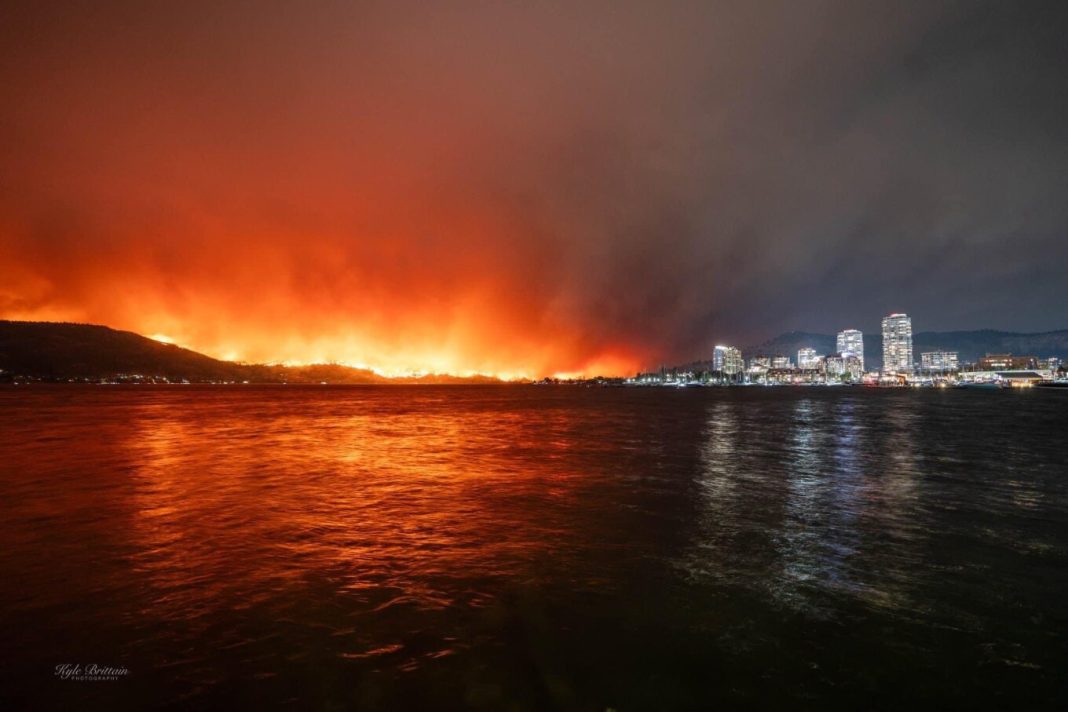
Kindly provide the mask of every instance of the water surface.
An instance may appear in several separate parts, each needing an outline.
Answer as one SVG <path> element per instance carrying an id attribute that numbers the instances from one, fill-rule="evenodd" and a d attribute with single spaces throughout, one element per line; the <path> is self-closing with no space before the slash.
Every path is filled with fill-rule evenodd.
<path id="1" fill-rule="evenodd" d="M 33 710 L 74 703 L 84 708 L 507 709 L 899 708 L 922 703 L 947 708 L 1063 708 L 1068 702 L 1068 476 L 1062 431 L 1068 419 L 1068 393 L 848 389 L 592 389 L 565 387 L 130 387 L 32 385 L 0 388 L 0 613 L 6 653 L 0 702 Z M 60 663 L 124 665 L 131 673 L 119 681 L 60 681 L 52 673 Z"/>

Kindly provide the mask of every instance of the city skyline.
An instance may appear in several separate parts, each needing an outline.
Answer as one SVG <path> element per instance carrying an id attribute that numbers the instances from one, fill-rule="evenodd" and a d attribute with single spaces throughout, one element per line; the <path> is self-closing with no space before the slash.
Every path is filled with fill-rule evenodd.
<path id="1" fill-rule="evenodd" d="M 1002 350 L 996 353 L 990 350 L 970 361 L 962 361 L 958 351 L 943 348 L 916 350 L 914 346 L 912 320 L 907 313 L 893 312 L 881 318 L 880 347 L 883 354 L 879 369 L 865 369 L 864 336 L 861 330 L 850 328 L 838 331 L 834 338 L 834 350 L 824 353 L 810 345 L 800 345 L 794 359 L 781 348 L 750 347 L 744 351 L 734 346 L 718 344 L 706 369 L 700 359 L 687 366 L 660 367 L 659 371 L 640 371 L 628 381 L 637 385 L 722 382 L 750 384 L 755 383 L 822 384 L 831 383 L 878 383 L 939 385 L 933 378 L 945 379 L 956 374 L 965 381 L 990 378 L 1014 380 L 1028 386 L 1041 381 L 1060 381 L 1061 353 L 1043 358 Z"/>

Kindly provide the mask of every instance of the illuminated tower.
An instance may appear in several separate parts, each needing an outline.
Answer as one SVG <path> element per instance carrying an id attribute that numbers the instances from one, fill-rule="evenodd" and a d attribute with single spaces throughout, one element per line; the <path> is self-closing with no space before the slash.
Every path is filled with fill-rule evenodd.
<path id="1" fill-rule="evenodd" d="M 889 373 L 906 372 L 911 371 L 913 352 L 911 319 L 904 313 L 894 313 L 883 318 L 882 323 L 883 349 L 883 371 Z"/>
<path id="2" fill-rule="evenodd" d="M 854 329 L 848 329 L 837 333 L 836 351 L 844 357 L 853 356 L 857 358 L 862 372 L 864 367 L 864 354 L 863 335 L 861 331 Z"/>
<path id="3" fill-rule="evenodd" d="M 740 349 L 728 346 L 716 346 L 713 355 L 713 369 L 728 375 L 734 375 L 740 373 L 744 370 L 744 363 Z"/>

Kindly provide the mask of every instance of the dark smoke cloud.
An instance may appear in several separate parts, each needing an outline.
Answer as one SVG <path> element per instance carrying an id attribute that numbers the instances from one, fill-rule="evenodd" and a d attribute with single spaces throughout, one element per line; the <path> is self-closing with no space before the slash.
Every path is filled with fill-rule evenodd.
<path id="1" fill-rule="evenodd" d="M 173 336 L 212 353 L 258 359 L 340 359 L 374 364 L 534 373 L 615 368 L 705 356 L 713 341 L 753 342 L 785 329 L 872 328 L 888 310 L 908 310 L 917 329 L 994 328 L 1037 330 L 1066 327 L 1068 244 L 1068 24 L 1061 3 L 850 3 L 371 3 L 35 4 L 13 9 L 0 31 L 0 317 L 84 319 Z"/>

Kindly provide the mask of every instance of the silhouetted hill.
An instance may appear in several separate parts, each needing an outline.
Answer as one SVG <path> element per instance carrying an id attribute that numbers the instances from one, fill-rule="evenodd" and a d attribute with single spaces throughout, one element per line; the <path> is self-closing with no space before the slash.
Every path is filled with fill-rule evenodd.
<path id="1" fill-rule="evenodd" d="M 248 378 L 246 367 L 222 361 L 173 345 L 161 343 L 131 332 L 115 330 L 104 326 L 66 323 L 0 321 L 0 369 L 19 375 L 53 379 L 80 378 L 103 378 L 123 374 L 139 374 L 176 380 L 187 379 L 191 381 L 240 380 Z"/>
<path id="2" fill-rule="evenodd" d="M 800 331 L 795 331 L 782 334 L 761 344 L 742 350 L 746 359 L 759 355 L 774 356 L 778 355 L 787 356 L 796 361 L 798 350 L 802 348 L 813 348 L 820 354 L 832 353 L 835 348 L 836 336 Z M 867 334 L 865 334 L 866 341 L 865 345 L 867 350 Z"/>
<path id="3" fill-rule="evenodd" d="M 914 335 L 914 349 L 917 361 L 921 352 L 939 350 L 957 351 L 961 360 L 965 362 L 972 362 L 989 353 L 1009 353 L 1034 356 L 1041 358 L 1055 356 L 1059 357 L 1068 356 L 1068 330 L 1061 330 L 1038 333 L 1018 333 L 989 330 L 975 330 L 977 331 L 921 332 Z M 878 344 L 881 351 L 881 337 Z"/>
<path id="4" fill-rule="evenodd" d="M 1068 356 L 1068 330 L 1028 334 L 991 330 L 922 332 L 914 334 L 913 342 L 915 358 L 919 362 L 921 352 L 940 350 L 957 351 L 961 362 L 973 362 L 988 353 L 1012 353 L 1020 355 L 1033 355 L 1041 358 L 1053 356 Z M 783 334 L 761 344 L 744 350 L 747 358 L 760 354 L 789 356 L 796 361 L 797 352 L 800 348 L 811 347 L 821 354 L 833 353 L 836 348 L 836 335 L 830 335 L 796 331 Z M 882 361 L 882 334 L 865 332 L 864 337 L 866 367 L 870 369 L 880 368 Z"/>
<path id="5" fill-rule="evenodd" d="M 222 361 L 179 346 L 162 343 L 131 332 L 112 329 L 106 326 L 68 323 L 0 321 L 0 380 L 24 377 L 51 380 L 109 379 L 124 376 L 196 382 L 244 381 L 270 383 L 388 384 L 500 383 L 499 379 L 483 376 L 468 378 L 437 374 L 392 379 L 381 376 L 372 371 L 335 364 L 320 364 L 304 366 L 254 365 Z"/>

